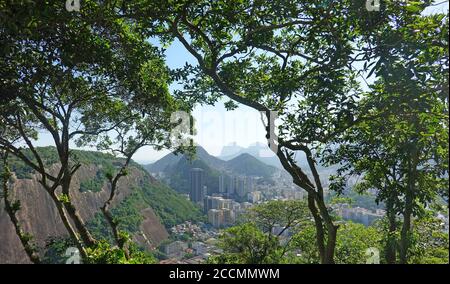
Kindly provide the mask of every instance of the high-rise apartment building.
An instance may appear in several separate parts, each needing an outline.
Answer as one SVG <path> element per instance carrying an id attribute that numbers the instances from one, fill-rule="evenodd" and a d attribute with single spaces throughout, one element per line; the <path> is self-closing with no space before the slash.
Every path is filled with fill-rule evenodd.
<path id="1" fill-rule="evenodd" d="M 191 184 L 190 197 L 191 201 L 196 203 L 204 201 L 203 200 L 205 195 L 204 188 L 204 173 L 203 169 L 198 168 L 194 168 L 192 169 L 191 170 Z"/>

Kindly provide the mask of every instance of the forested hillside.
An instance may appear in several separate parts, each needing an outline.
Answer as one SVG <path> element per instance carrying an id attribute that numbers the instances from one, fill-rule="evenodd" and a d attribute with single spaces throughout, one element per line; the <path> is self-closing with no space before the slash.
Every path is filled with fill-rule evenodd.
<path id="1" fill-rule="evenodd" d="M 118 220 L 120 229 L 133 235 L 135 240 L 144 248 L 150 250 L 155 247 L 169 235 L 165 229 L 188 220 L 201 220 L 201 212 L 191 202 L 174 191 L 156 180 L 136 163 L 132 163 L 129 173 L 124 181 L 119 186 L 117 199 L 112 209 L 113 216 Z M 112 235 L 99 208 L 105 200 L 109 191 L 107 177 L 120 163 L 120 159 L 104 153 L 84 151 L 73 151 L 82 166 L 72 186 L 72 200 L 86 221 L 88 226 L 96 237 L 112 240 Z M 45 194 L 38 184 L 35 171 L 16 159 L 11 159 L 10 164 L 15 177 L 11 185 L 14 190 L 14 197 L 21 201 L 24 209 L 33 204 L 33 210 L 23 210 L 19 218 L 33 234 L 38 241 L 41 253 L 46 250 L 45 244 L 50 237 L 66 236 L 67 234 L 54 214 L 53 204 L 46 199 Z M 37 148 L 49 169 L 56 166 L 55 162 L 56 150 L 52 146 L 43 148 Z M 3 246 L 0 250 L 0 259 L 8 260 L 8 262 L 23 261 L 23 256 L 18 255 L 18 259 L 7 257 L 13 251 L 20 251 L 20 244 L 14 246 Z M 2 213 L 0 217 L 0 223 L 6 227 L 2 232 L 5 237 L 14 239 L 14 229 L 9 223 L 7 215 Z M 55 224 L 51 223 L 47 224 L 47 220 L 55 220 Z M 147 224 L 143 226 L 144 220 Z M 145 235 L 144 240 L 141 235 Z"/>
<path id="2" fill-rule="evenodd" d="M 197 145 L 195 155 L 191 157 L 181 154 L 177 156 L 171 153 L 152 164 L 144 166 L 150 173 L 161 173 L 165 176 L 162 179 L 172 188 L 183 193 L 189 193 L 190 189 L 190 181 L 191 169 L 196 168 L 200 168 L 204 170 L 204 182 L 210 193 L 218 191 L 219 176 L 223 176 L 228 182 L 231 176 L 248 176 L 263 177 L 265 180 L 270 181 L 274 173 L 282 171 L 276 167 L 265 164 L 249 154 L 242 154 L 228 161 L 224 161 L 209 154 L 206 150 Z"/>

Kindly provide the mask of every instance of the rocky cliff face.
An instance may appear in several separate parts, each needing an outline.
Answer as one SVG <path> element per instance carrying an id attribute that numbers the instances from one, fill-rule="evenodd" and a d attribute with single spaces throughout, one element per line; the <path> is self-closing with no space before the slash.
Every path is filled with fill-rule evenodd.
<path id="1" fill-rule="evenodd" d="M 11 197 L 15 200 L 21 200 L 21 210 L 17 213 L 24 231 L 32 234 L 38 246 L 42 249 L 49 237 L 66 236 L 67 232 L 51 199 L 38 181 L 39 176 L 33 175 L 31 179 L 14 179 L 11 185 Z M 80 192 L 80 182 L 94 177 L 99 168 L 95 165 L 81 166 L 72 180 L 71 199 L 85 222 L 93 218 L 109 195 L 110 191 L 106 183 L 100 192 Z M 4 209 L 3 200 L 0 204 L 0 263 L 25 263 L 29 262 L 12 224 Z M 141 212 L 144 218 L 139 231 L 134 234 L 134 240 L 143 246 L 150 250 L 168 237 L 168 233 L 155 213 L 151 208 L 146 208 Z M 119 183 L 119 190 L 113 205 L 116 206 L 131 193 L 135 185 L 142 183 L 146 173 L 133 167 L 129 175 L 121 179 Z"/>

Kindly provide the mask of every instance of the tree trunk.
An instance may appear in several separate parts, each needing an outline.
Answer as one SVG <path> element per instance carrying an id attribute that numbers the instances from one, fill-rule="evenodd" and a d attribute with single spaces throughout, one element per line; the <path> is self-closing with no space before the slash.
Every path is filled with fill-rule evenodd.
<path id="1" fill-rule="evenodd" d="M 334 259 L 334 255 L 335 251 L 337 234 L 338 226 L 335 225 L 331 223 L 331 226 L 330 224 L 326 225 L 328 226 L 327 232 L 328 232 L 327 240 L 327 244 L 324 264 L 333 264 L 335 263 Z"/>
<path id="2" fill-rule="evenodd" d="M 314 220 L 316 231 L 317 246 L 319 252 L 320 262 L 323 264 L 333 264 L 337 233 L 338 226 L 334 225 L 334 224 L 326 206 L 323 196 L 323 191 L 318 174 L 311 160 L 309 160 L 315 179 L 316 189 L 303 172 L 294 164 L 288 164 L 286 156 L 285 158 L 280 150 L 277 154 L 283 166 L 290 174 L 293 178 L 295 184 L 300 187 L 306 190 L 308 194 L 308 206 Z M 327 231 L 327 241 L 325 241 L 325 228 Z"/>
<path id="3" fill-rule="evenodd" d="M 324 229 L 323 225 L 322 220 L 317 209 L 313 196 L 310 194 L 308 194 L 308 205 L 309 209 L 312 214 L 314 220 L 316 231 L 316 243 L 319 253 L 320 262 L 325 264 L 325 242 Z"/>
<path id="4" fill-rule="evenodd" d="M 84 222 L 72 203 L 64 203 L 64 207 L 66 210 L 71 219 L 73 220 L 75 227 L 80 235 L 80 236 L 83 241 L 87 246 L 91 246 L 95 244 L 95 240 L 87 228 Z"/>
<path id="5" fill-rule="evenodd" d="M 323 199 L 322 196 L 316 196 L 316 200 L 322 220 L 327 230 L 327 238 L 325 254 L 323 264 L 334 264 L 334 255 L 336 243 L 337 234 L 338 226 L 334 225 L 334 224 Z"/>
<path id="6" fill-rule="evenodd" d="M 319 174 L 316 167 L 316 164 L 311 151 L 308 147 L 304 146 L 303 151 L 305 152 L 308 163 L 313 176 L 316 190 L 316 194 L 314 194 L 315 201 L 319 210 L 320 215 L 327 231 L 327 235 L 326 248 L 324 253 L 323 264 L 334 264 L 334 256 L 338 226 L 334 225 L 333 221 L 326 206 L 324 198 L 324 190 L 320 178 Z"/>
<path id="7" fill-rule="evenodd" d="M 388 199 L 386 205 L 388 221 L 389 222 L 388 235 L 385 251 L 385 255 L 386 261 L 389 264 L 394 264 L 396 263 L 397 245 L 397 240 L 395 236 L 395 233 L 397 229 L 397 225 L 396 214 L 394 211 L 393 206 L 393 201 L 390 197 L 390 199 Z"/>
<path id="8" fill-rule="evenodd" d="M 79 234 L 82 240 L 86 246 L 91 246 L 95 244 L 95 240 L 87 228 L 83 220 L 74 206 L 71 201 L 70 194 L 70 187 L 72 176 L 68 172 L 64 174 L 61 185 L 62 189 L 62 193 L 68 197 L 69 197 L 69 202 L 63 202 L 64 207 L 70 217 L 74 223 L 75 227 Z"/>
<path id="9" fill-rule="evenodd" d="M 408 259 L 408 253 L 410 242 L 411 217 L 412 213 L 412 206 L 407 206 L 407 207 L 404 214 L 403 213 L 404 219 L 401 234 L 400 256 L 400 263 L 402 264 L 406 264 Z M 407 200 L 409 199 L 408 197 Z"/>
<path id="10" fill-rule="evenodd" d="M 5 157 L 3 169 L 4 171 L 0 177 L 2 181 L 3 192 L 3 196 L 5 205 L 5 210 L 14 226 L 17 235 L 30 261 L 35 264 L 40 264 L 41 262 L 40 258 L 37 252 L 34 248 L 31 240 L 26 237 L 20 225 L 14 208 L 9 199 L 9 181 L 10 175 L 9 170 L 7 166 L 7 157 Z"/>
<path id="11" fill-rule="evenodd" d="M 105 218 L 110 226 L 113 233 L 113 236 L 117 244 L 124 252 L 127 259 L 131 258 L 130 257 L 127 240 L 120 237 L 120 231 L 118 227 L 118 223 L 114 220 L 113 216 L 110 211 L 110 207 L 116 195 L 118 187 L 118 183 L 121 178 L 126 175 L 126 170 L 131 160 L 131 158 L 138 148 L 136 150 L 129 154 L 127 158 L 125 163 L 110 183 L 110 194 L 109 198 L 105 201 L 104 205 L 101 209 L 103 213 Z"/>
<path id="12" fill-rule="evenodd" d="M 404 218 L 401 232 L 400 255 L 400 264 L 406 264 L 408 260 L 408 252 L 410 244 L 411 222 L 413 210 L 413 205 L 415 197 L 415 185 L 417 172 L 418 158 L 419 160 L 417 148 L 414 148 L 412 152 L 411 159 L 408 166 L 408 182 L 406 190 L 405 199 L 405 209 L 403 215 Z"/>
<path id="13" fill-rule="evenodd" d="M 79 250 L 81 255 L 83 258 L 87 258 L 87 254 L 82 240 L 79 237 L 79 236 L 71 224 L 62 204 L 57 195 L 54 192 L 50 194 L 56 206 L 62 221 L 72 239 L 75 241 L 76 245 Z"/>

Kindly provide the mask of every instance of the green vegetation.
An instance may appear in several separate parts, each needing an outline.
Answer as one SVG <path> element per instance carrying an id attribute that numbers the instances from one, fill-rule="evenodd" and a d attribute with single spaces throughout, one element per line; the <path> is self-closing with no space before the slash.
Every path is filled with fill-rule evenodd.
<path id="1" fill-rule="evenodd" d="M 275 236 L 263 232 L 260 227 L 253 223 L 245 223 L 225 230 L 219 240 L 219 246 L 224 250 L 223 254 L 212 256 L 208 261 L 212 263 L 243 264 L 291 263 L 308 264 L 316 264 L 321 262 L 314 242 L 316 238 L 315 233 L 314 224 L 310 222 L 296 229 L 298 231 L 284 241 Z M 372 247 L 379 248 L 380 244 L 381 235 L 375 228 L 349 222 L 341 224 L 336 246 L 336 263 L 345 264 L 361 264 L 366 263 L 367 259 L 366 250 Z"/>
<path id="2" fill-rule="evenodd" d="M 148 207 L 152 208 L 166 228 L 168 228 L 188 220 L 195 221 L 203 220 L 204 216 L 198 208 L 188 200 L 170 188 L 152 179 L 142 166 L 132 162 L 131 171 L 137 171 L 143 173 L 144 177 L 140 183 L 133 186 L 132 193 L 111 210 L 112 214 L 119 225 L 119 229 L 131 234 L 138 231 L 143 220 L 141 211 Z M 97 192 L 101 190 L 102 186 L 106 185 L 108 173 L 112 172 L 120 163 L 121 159 L 115 158 L 111 155 L 98 152 L 76 150 L 72 152 L 83 165 L 99 168 L 94 178 L 90 179 L 81 178 L 80 191 L 84 192 L 87 191 Z M 112 231 L 101 212 L 97 212 L 94 218 L 88 221 L 86 225 L 96 239 L 102 239 L 112 243 L 114 242 Z M 64 252 L 63 251 L 67 242 L 74 245 L 69 239 L 60 240 L 56 239 L 49 241 L 48 255 L 43 261 L 58 263 L 63 262 L 63 258 L 59 259 Z M 49 163 L 45 159 L 47 166 L 58 161 L 50 158 L 56 156 L 56 149 L 53 147 L 36 148 L 43 157 L 50 157 Z M 13 164 L 19 169 L 29 169 L 19 160 L 15 159 Z M 28 179 L 34 171 L 30 169 Z"/>
<path id="3" fill-rule="evenodd" d="M 203 217 L 201 211 L 188 200 L 184 197 L 175 192 L 165 185 L 160 184 L 154 185 L 144 184 L 142 194 L 134 197 L 136 201 L 141 200 L 149 205 L 161 219 L 164 225 L 168 228 L 188 220 L 197 221 L 202 220 Z"/>
<path id="4" fill-rule="evenodd" d="M 164 15 L 164 24 L 158 19 L 147 25 L 148 29 L 168 33 L 163 42 L 179 41 L 196 60 L 195 64 L 187 64 L 175 73 L 183 84 L 183 89 L 177 92 L 202 103 L 211 103 L 224 95 L 231 100 L 224 105 L 228 110 L 236 108 L 236 102 L 260 112 L 266 127 L 266 137 L 271 146 L 277 146 L 277 156 L 296 184 L 307 192 L 310 199 L 309 208 L 314 217 L 317 247 L 321 263 L 334 264 L 339 226 L 328 209 L 320 174 L 317 170 L 321 163 L 327 165 L 327 156 L 333 160 L 330 164 L 343 166 L 331 189 L 341 192 L 349 171 L 366 179 L 357 186 L 361 189 L 378 189 L 377 201 L 385 202 L 391 224 L 390 233 L 401 233 L 401 244 L 398 251 L 398 262 L 407 263 L 412 233 L 412 219 L 422 217 L 423 210 L 439 195 L 448 197 L 448 77 L 449 68 L 448 47 L 449 16 L 443 12 L 427 15 L 426 11 L 434 1 L 384 1 L 379 12 L 368 11 L 364 1 L 343 0 L 324 5 L 310 1 L 204 1 L 200 0 L 177 6 L 170 3 L 147 1 L 149 13 Z M 308 164 L 300 164 L 295 158 L 300 155 L 305 155 Z M 403 222 L 397 227 L 396 215 L 402 215 Z M 397 258 L 393 252 L 390 263 L 395 263 Z M 278 116 L 278 124 L 273 121 L 273 112 Z"/>
<path id="5" fill-rule="evenodd" d="M 224 251 L 224 253 L 218 256 L 211 257 L 208 261 L 210 263 L 235 264 L 260 264 L 279 263 L 280 261 L 278 254 L 279 247 L 276 238 L 272 238 L 257 228 L 257 226 L 251 223 L 246 223 L 244 224 L 226 229 L 221 236 L 219 245 Z"/>
<path id="6" fill-rule="evenodd" d="M 87 252 L 88 256 L 85 262 L 87 264 L 153 264 L 157 262 L 154 256 L 138 248 L 134 243 L 130 243 L 130 245 L 128 248 L 128 257 L 122 249 L 116 247 L 112 247 L 111 244 L 106 241 L 101 241 L 93 247 L 88 248 Z"/>
<path id="7" fill-rule="evenodd" d="M 411 256 L 408 262 L 412 264 L 416 263 L 421 264 L 449 264 L 449 237 L 448 230 L 443 229 L 441 220 L 431 216 L 427 216 L 427 217 L 415 220 L 414 223 L 415 230 L 413 232 L 411 243 Z"/>
<path id="8" fill-rule="evenodd" d="M 167 178 L 167 184 L 172 188 L 181 193 L 190 193 L 190 178 L 192 168 L 199 168 L 203 169 L 204 182 L 207 187 L 209 192 L 217 192 L 219 180 L 219 176 L 223 175 L 227 182 L 231 179 L 230 175 L 256 176 L 263 177 L 259 182 L 274 183 L 271 176 L 279 169 L 265 164 L 249 154 L 243 154 L 229 161 L 224 161 L 209 155 L 202 147 L 197 147 L 197 151 L 195 156 L 191 157 L 184 155 L 178 158 L 173 154 L 169 154 L 165 157 L 151 165 L 147 165 L 146 169 L 150 171 L 162 171 Z"/>
<path id="9" fill-rule="evenodd" d="M 151 207 L 167 229 L 177 224 L 183 223 L 185 221 L 199 221 L 203 219 L 202 212 L 188 200 L 164 185 L 156 183 L 152 184 L 145 181 L 140 187 L 135 187 L 132 193 L 128 196 L 116 207 L 111 210 L 113 216 L 119 225 L 119 229 L 130 233 L 134 233 L 138 231 L 143 220 L 141 211 L 146 208 Z M 97 213 L 95 217 L 87 223 L 95 237 L 101 238 L 112 239 L 112 233 L 101 213 Z"/>
<path id="10" fill-rule="evenodd" d="M 0 148 L 14 156 L 38 173 L 39 181 L 51 201 L 56 207 L 66 229 L 83 257 L 87 257 L 86 247 L 93 247 L 96 243 L 69 197 L 73 178 L 82 165 L 82 157 L 77 157 L 72 150 L 73 144 L 79 147 L 93 147 L 101 151 L 106 151 L 125 158 L 111 176 L 111 198 L 106 200 L 102 210 L 113 230 L 119 246 L 118 233 L 110 217 L 109 207 L 115 196 L 115 190 L 119 179 L 126 175 L 131 158 L 142 147 L 152 145 L 158 149 L 171 148 L 170 132 L 177 124 L 170 121 L 171 113 L 178 110 L 191 110 L 184 103 L 175 99 L 169 92 L 170 74 L 159 49 L 149 44 L 148 35 L 137 23 L 117 18 L 115 6 L 105 9 L 102 2 L 87 0 L 82 3 L 83 9 L 75 13 L 68 12 L 64 4 L 50 1 L 12 1 L 0 4 L 0 84 Z M 47 133 L 57 152 L 56 159 L 51 161 L 57 167 L 50 167 L 42 161 L 46 158 L 37 151 L 36 142 L 43 132 Z M 98 180 L 82 183 L 82 191 L 97 191 L 102 183 Z M 25 168 L 13 167 L 20 172 L 20 177 L 29 177 L 31 171 Z M 61 190 L 65 200 L 59 200 L 57 188 Z"/>
<path id="11" fill-rule="evenodd" d="M 380 251 L 380 247 L 381 234 L 373 227 L 365 227 L 364 225 L 351 222 L 343 222 L 345 223 L 340 223 L 339 232 L 337 239 L 335 256 L 336 263 L 341 264 L 365 264 L 368 258 L 366 254 L 367 249 L 374 248 Z M 314 240 L 316 239 L 314 226 L 310 223 L 307 227 L 301 229 L 299 233 L 293 236 L 292 247 L 299 249 L 300 256 L 292 256 L 295 260 L 295 262 L 304 263 L 320 263 L 320 259 L 314 247 Z"/>
<path id="12" fill-rule="evenodd" d="M 354 190 L 346 190 L 346 191 L 338 195 L 338 194 L 332 190 L 325 200 L 331 204 L 343 203 L 347 203 L 353 207 L 359 207 L 368 209 L 372 210 L 381 209 L 385 209 L 385 203 L 377 201 L 377 197 L 367 192 L 359 193 Z"/>
<path id="13" fill-rule="evenodd" d="M 315 264 L 320 263 L 320 257 L 315 246 L 316 231 L 304 204 L 297 201 L 272 201 L 265 204 L 258 205 L 249 212 L 247 217 L 243 219 L 248 221 L 223 231 L 219 239 L 219 246 L 225 251 L 221 254 L 210 257 L 208 263 L 247 264 L 284 263 Z M 339 264 L 363 264 L 367 262 L 369 257 L 368 250 L 376 251 L 381 263 L 388 263 L 386 256 L 383 251 L 386 246 L 387 235 L 384 226 L 386 220 L 382 220 L 369 227 L 351 222 L 339 222 L 339 233 L 336 240 L 335 262 Z M 441 221 L 432 217 L 422 219 L 417 219 L 414 225 L 416 229 L 412 243 L 410 263 L 448 263 L 448 253 L 449 242 L 448 233 L 444 231 Z M 289 228 L 288 236 L 273 235 L 272 230 L 276 223 Z"/>
<path id="14" fill-rule="evenodd" d="M 97 192 L 101 191 L 105 183 L 106 179 L 104 174 L 102 170 L 98 170 L 94 178 L 92 179 L 85 180 L 80 183 L 80 192 L 85 192 L 89 191 L 93 192 Z"/>
<path id="15" fill-rule="evenodd" d="M 186 156 L 183 156 L 174 166 L 166 170 L 165 173 L 169 179 L 168 185 L 179 192 L 184 193 L 190 193 L 191 168 L 200 168 L 204 170 L 203 174 L 205 187 L 206 185 L 208 189 L 217 189 L 219 180 L 219 176 L 222 174 L 218 170 L 208 165 L 205 161 L 200 158 L 194 158 L 193 160 L 189 160 Z"/>
<path id="16" fill-rule="evenodd" d="M 46 241 L 45 250 L 44 256 L 41 263 L 48 264 L 64 264 L 70 256 L 65 254 L 68 248 L 76 246 L 76 244 L 70 238 L 58 237 L 51 237 Z"/>
<path id="17" fill-rule="evenodd" d="M 15 173 L 16 177 L 19 179 L 30 179 L 35 172 L 30 166 L 25 163 L 20 159 L 13 155 L 10 155 L 8 161 L 9 166 L 11 171 Z M 41 156 L 45 166 L 51 166 L 59 161 L 55 147 L 40 147 L 36 149 L 38 149 L 40 156 Z M 25 149 L 23 152 L 26 157 L 32 161 L 36 163 L 36 159 L 33 155 L 29 149 Z"/>
<path id="18" fill-rule="evenodd" d="M 152 183 L 148 182 L 143 182 L 139 187 L 135 187 L 130 195 L 125 198 L 119 205 L 111 210 L 114 217 L 118 223 L 120 229 L 130 233 L 137 232 L 143 219 L 141 212 L 144 209 L 149 207 L 153 209 L 155 213 L 161 220 L 165 227 L 168 228 L 188 220 L 195 221 L 203 220 L 203 216 L 200 210 L 188 200 L 163 184 L 157 183 Z M 92 229 L 95 235 L 104 237 L 112 235 L 101 213 L 98 213 L 94 219 L 89 222 L 89 225 Z"/>
<path id="19" fill-rule="evenodd" d="M 384 263 L 448 263 L 448 234 L 436 218 L 449 210 L 438 206 L 449 199 L 449 48 L 449 14 L 440 12 L 428 13 L 435 1 L 384 1 L 378 11 L 370 11 L 363 1 L 348 0 L 321 2 L 306 0 L 240 1 L 182 0 L 83 1 L 81 10 L 71 14 L 59 1 L 29 1 L 0 2 L 0 152 L 5 158 L 2 185 L 6 211 L 31 262 L 41 262 L 29 243 L 34 237 L 22 231 L 15 215 L 22 207 L 20 200 L 8 200 L 9 167 L 21 179 L 36 178 L 49 200 L 56 208 L 63 225 L 85 261 L 91 263 L 152 263 L 152 259 L 135 249 L 125 232 L 136 231 L 142 221 L 140 211 L 150 205 L 167 227 L 184 220 L 201 218 L 198 209 L 168 188 L 155 182 L 148 176 L 138 184 L 127 184 L 134 191 L 115 210 L 111 208 L 121 181 L 140 168 L 132 163 L 133 155 L 144 146 L 180 151 L 191 147 L 179 146 L 179 139 L 194 132 L 194 122 L 180 128 L 185 121 L 174 121 L 172 115 L 180 110 L 190 114 L 198 103 L 213 105 L 226 96 L 225 109 L 231 110 L 243 105 L 260 113 L 268 144 L 296 185 L 307 192 L 307 204 L 269 202 L 251 211 L 252 220 L 227 230 L 220 240 L 225 252 L 219 261 L 243 263 L 297 262 L 330 264 L 363 262 L 362 250 L 365 245 L 381 245 Z M 181 158 L 171 167 L 162 165 L 171 186 L 182 192 L 188 191 L 191 167 L 205 169 L 205 182 L 211 192 L 217 187 L 219 171 L 229 170 L 234 174 L 267 175 L 272 172 L 248 156 L 240 156 L 228 164 L 198 150 L 199 157 L 192 160 Z M 354 204 L 374 209 L 374 202 L 386 208 L 386 219 L 369 228 L 339 220 L 330 209 L 323 182 L 325 166 L 338 167 L 329 187 L 340 198 L 351 198 Z M 97 165 L 89 177 L 80 177 L 80 192 L 98 192 L 106 183 L 111 193 L 100 209 L 106 222 L 98 214 L 90 225 L 101 239 L 95 240 L 71 199 L 74 180 L 83 165 Z M 194 58 L 173 71 L 166 66 L 165 50 L 176 41 Z M 92 147 L 113 155 L 74 151 L 73 144 L 79 147 Z M 275 225 L 290 227 L 289 236 L 272 234 Z M 344 193 L 349 178 L 360 177 L 348 197 Z M 55 147 L 35 147 L 45 133 Z M 55 252 L 65 245 L 55 242 Z M 292 240 L 282 244 L 279 240 L 287 237 Z M 110 243 L 109 229 L 115 245 Z M 174 138 L 173 129 L 180 130 Z M 171 92 L 170 83 L 177 87 Z"/>
<path id="20" fill-rule="evenodd" d="M 117 247 L 112 247 L 110 243 L 104 240 L 102 240 L 93 247 L 88 248 L 88 258 L 81 261 L 86 264 L 153 264 L 157 262 L 153 255 L 140 249 L 133 243 L 129 243 L 128 251 L 129 255 L 128 257 L 125 256 L 125 252 Z M 52 238 L 47 241 L 45 254 L 42 260 L 44 264 L 65 264 L 69 259 L 70 255 L 66 255 L 67 249 L 76 245 L 70 238 Z"/>
<path id="21" fill-rule="evenodd" d="M 265 164 L 249 154 L 243 154 L 231 160 L 227 161 L 226 165 L 227 169 L 231 170 L 233 172 L 237 173 L 241 173 L 247 176 L 257 176 L 261 177 L 270 178 L 274 173 L 277 169 L 271 166 Z"/>

